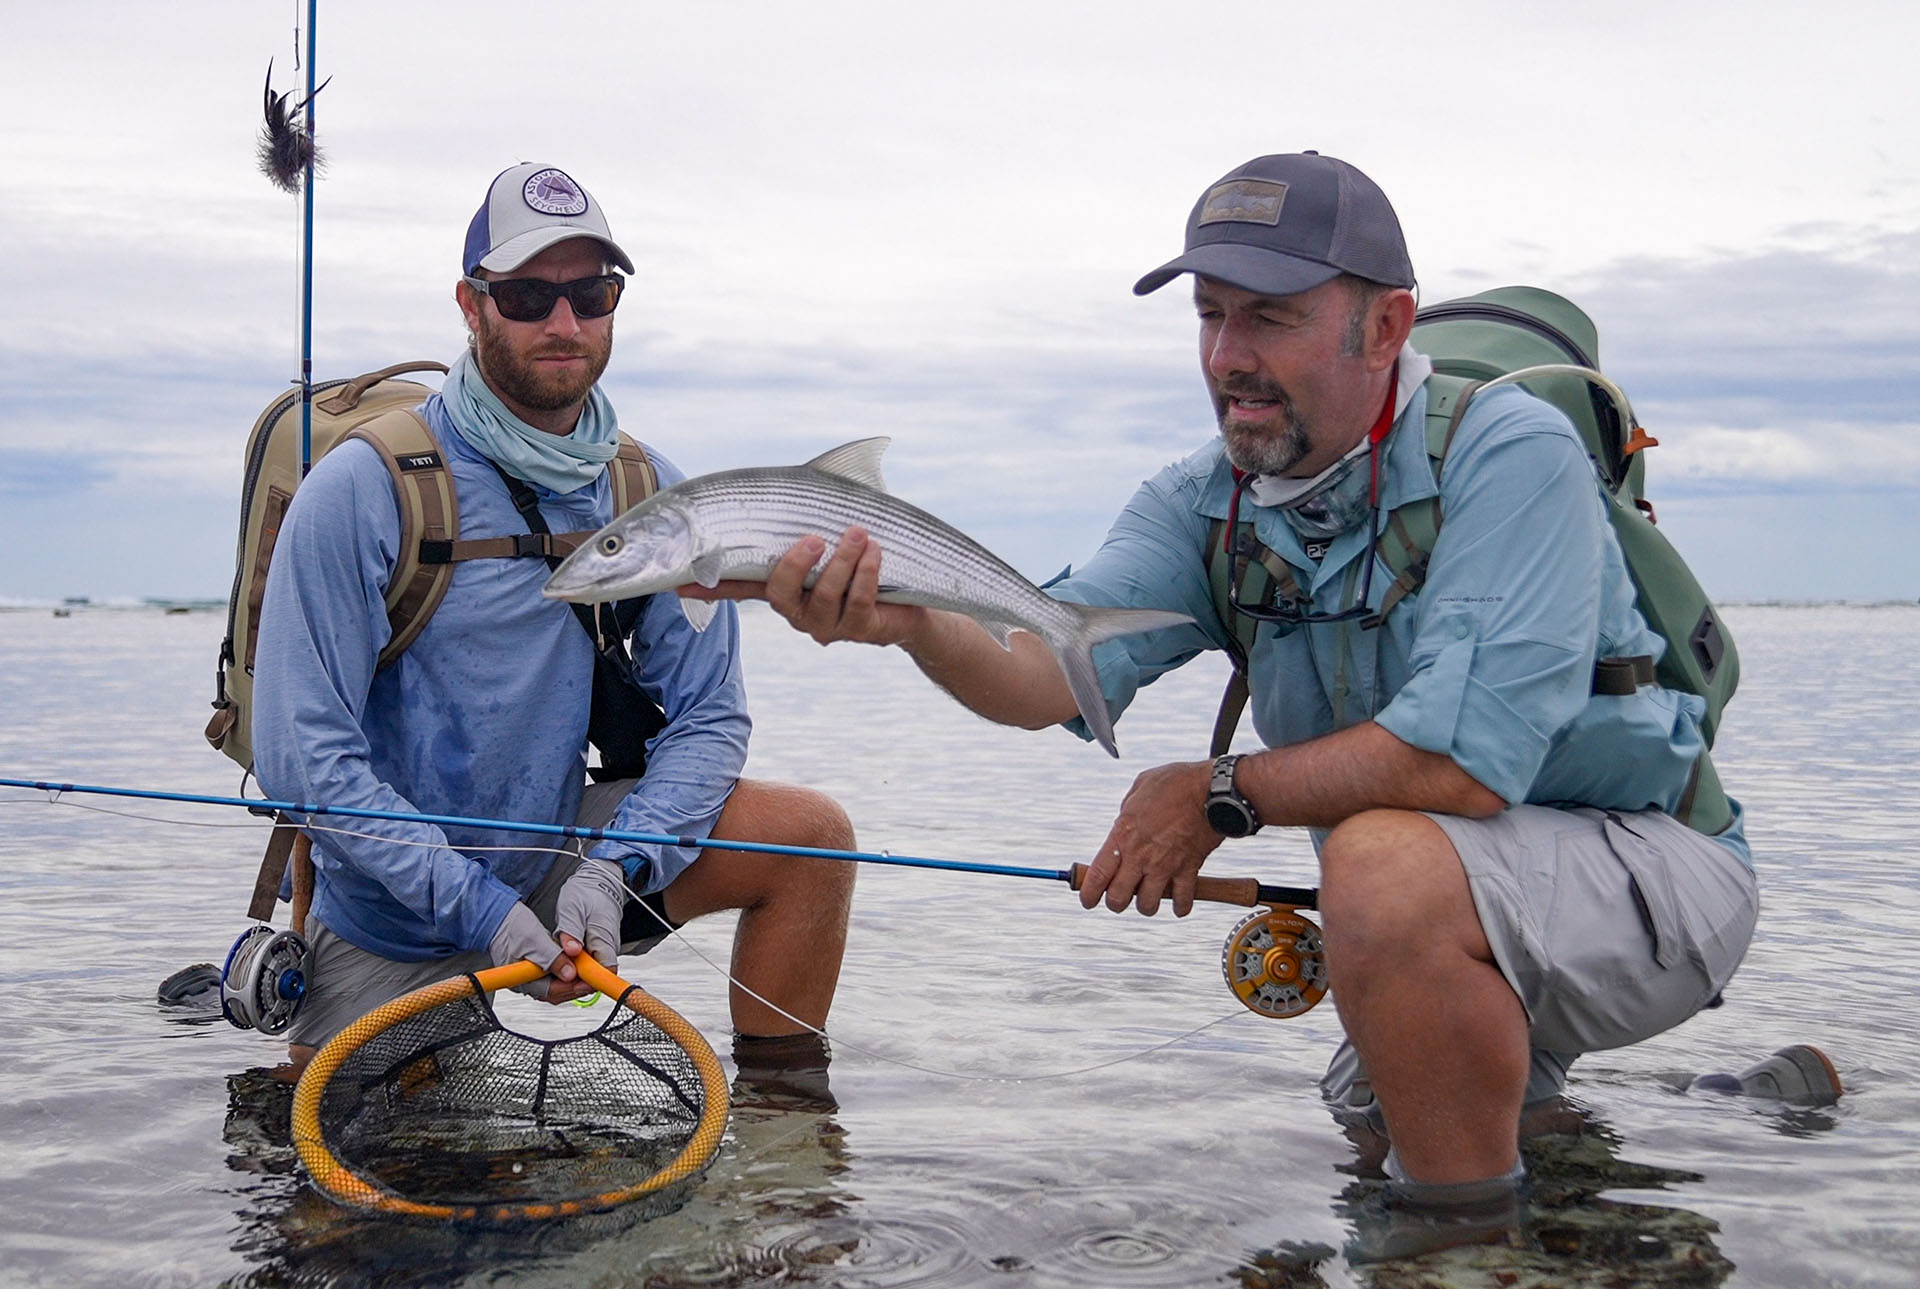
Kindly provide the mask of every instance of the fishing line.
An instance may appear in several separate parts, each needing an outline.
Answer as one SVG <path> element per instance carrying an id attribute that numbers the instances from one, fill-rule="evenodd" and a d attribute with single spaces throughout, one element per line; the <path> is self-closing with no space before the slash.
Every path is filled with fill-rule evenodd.
<path id="1" fill-rule="evenodd" d="M 1009 1075 L 984 1075 L 923 1065 L 854 1043 L 840 1034 L 830 1035 L 780 1007 L 745 984 L 643 901 L 639 907 L 659 924 L 665 933 L 728 983 L 782 1017 L 833 1044 L 880 1062 L 925 1074 L 959 1081 L 1015 1084 L 1063 1079 L 1087 1074 L 1153 1055 L 1246 1013 L 1231 1011 L 1157 1044 L 1107 1060 L 1065 1070 Z M 32 788 L 49 792 L 45 805 L 61 805 L 120 818 L 179 826 L 258 829 L 258 823 L 220 824 L 178 820 L 63 799 L 66 792 L 99 792 L 181 799 L 186 795 L 0 779 L 0 786 Z M 388 837 L 337 826 L 309 822 L 301 826 L 308 831 L 429 849 L 440 849 L 440 843 Z M 542 852 L 560 856 L 579 856 L 578 849 L 535 845 L 529 846 L 462 846 L 461 850 L 483 852 Z M 566 829 L 576 833 L 597 833 L 619 841 L 625 837 L 614 830 L 586 830 L 557 825 L 534 825 L 534 829 Z M 820 852 L 813 848 L 779 847 L 778 851 L 811 854 L 853 855 L 858 852 Z M 203 798 L 197 800 L 240 805 L 244 799 Z M 643 897 L 623 877 L 622 885 L 637 902 Z M 1056 876 L 1051 870 L 1012 870 L 1018 872 Z M 257 803 L 263 810 L 275 803 L 245 802 L 250 808 Z M 0 804 L 31 804 L 24 798 Z M 372 812 L 383 818 L 398 812 Z M 909 857 L 889 857 L 906 864 Z M 308 812 L 320 812 L 320 808 L 308 806 Z M 416 819 L 428 819 L 432 816 L 412 815 Z M 770 844 L 738 843 L 743 846 Z"/>
<path id="2" fill-rule="evenodd" d="M 1096 1071 L 1144 1057 L 1181 1043 L 1198 1034 L 1246 1012 L 1228 1013 L 1156 1045 L 1112 1059 L 1073 1069 L 1023 1075 L 980 1075 L 922 1065 L 857 1045 L 837 1035 L 833 1036 L 786 1011 L 743 984 L 701 950 L 649 906 L 642 904 L 642 909 L 693 954 L 744 992 L 783 1017 L 837 1047 L 843 1047 L 878 1061 L 918 1072 L 960 1081 L 1015 1084 L 1067 1078 Z"/>

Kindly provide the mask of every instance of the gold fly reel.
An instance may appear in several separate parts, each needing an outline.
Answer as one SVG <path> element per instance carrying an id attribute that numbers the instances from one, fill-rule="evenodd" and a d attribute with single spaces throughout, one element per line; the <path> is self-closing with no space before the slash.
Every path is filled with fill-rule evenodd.
<path id="1" fill-rule="evenodd" d="M 1308 1011 L 1323 998 L 1327 990 L 1327 971 L 1320 929 L 1291 906 L 1275 906 L 1261 910 L 1242 920 L 1231 932 L 1223 949 L 1222 970 L 1229 988 L 1244 1005 L 1262 1016 L 1288 1019 Z"/>

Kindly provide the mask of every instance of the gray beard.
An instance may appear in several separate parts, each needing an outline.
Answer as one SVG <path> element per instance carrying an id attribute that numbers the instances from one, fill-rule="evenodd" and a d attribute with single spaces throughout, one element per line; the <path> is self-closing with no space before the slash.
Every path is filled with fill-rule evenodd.
<path id="1" fill-rule="evenodd" d="M 1216 414 L 1228 458 L 1234 466 L 1247 473 L 1257 475 L 1283 475 L 1306 458 L 1312 448 L 1306 424 L 1298 415 L 1291 402 L 1281 395 L 1283 421 L 1277 434 L 1230 430 L 1227 421 L 1225 396 L 1216 396 Z"/>

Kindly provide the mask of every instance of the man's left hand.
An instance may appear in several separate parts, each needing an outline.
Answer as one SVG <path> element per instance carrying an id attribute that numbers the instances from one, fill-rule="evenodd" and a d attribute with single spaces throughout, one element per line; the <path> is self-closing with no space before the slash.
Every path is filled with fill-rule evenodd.
<path id="1" fill-rule="evenodd" d="M 1091 908 L 1104 896 L 1108 908 L 1118 913 L 1133 903 L 1142 915 L 1152 916 L 1170 894 L 1175 915 L 1183 918 L 1192 910 L 1196 878 L 1206 859 L 1223 839 L 1207 824 L 1204 809 L 1211 769 L 1211 761 L 1167 764 L 1137 776 L 1098 856 L 1092 861 L 1079 889 L 1083 907 Z"/>

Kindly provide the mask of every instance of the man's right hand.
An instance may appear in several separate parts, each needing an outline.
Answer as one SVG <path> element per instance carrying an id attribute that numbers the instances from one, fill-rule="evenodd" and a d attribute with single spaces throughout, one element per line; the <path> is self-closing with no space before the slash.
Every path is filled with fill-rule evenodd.
<path id="1" fill-rule="evenodd" d="M 881 550 L 862 527 L 848 527 L 811 589 L 806 584 L 808 575 L 827 547 L 823 537 L 805 536 L 774 566 L 766 582 L 725 581 L 712 588 L 692 585 L 676 588 L 683 597 L 700 600 L 764 599 L 789 623 L 821 644 L 848 641 L 880 645 L 905 644 L 925 629 L 931 615 L 925 607 L 880 603 L 877 598 L 881 565 Z"/>
<path id="2" fill-rule="evenodd" d="M 1045 642 L 1023 630 L 1014 632 L 1010 647 L 1002 648 L 980 623 L 959 612 L 878 601 L 882 552 L 861 526 L 848 527 L 810 590 L 805 579 L 826 548 L 824 539 L 805 536 L 773 567 L 766 582 L 723 581 L 712 589 L 689 584 L 675 589 L 692 600 L 764 598 L 789 623 L 821 644 L 844 641 L 901 646 L 931 680 L 977 714 L 1003 724 L 1037 728 L 1069 719 L 1078 709 L 1058 664 Z"/>

